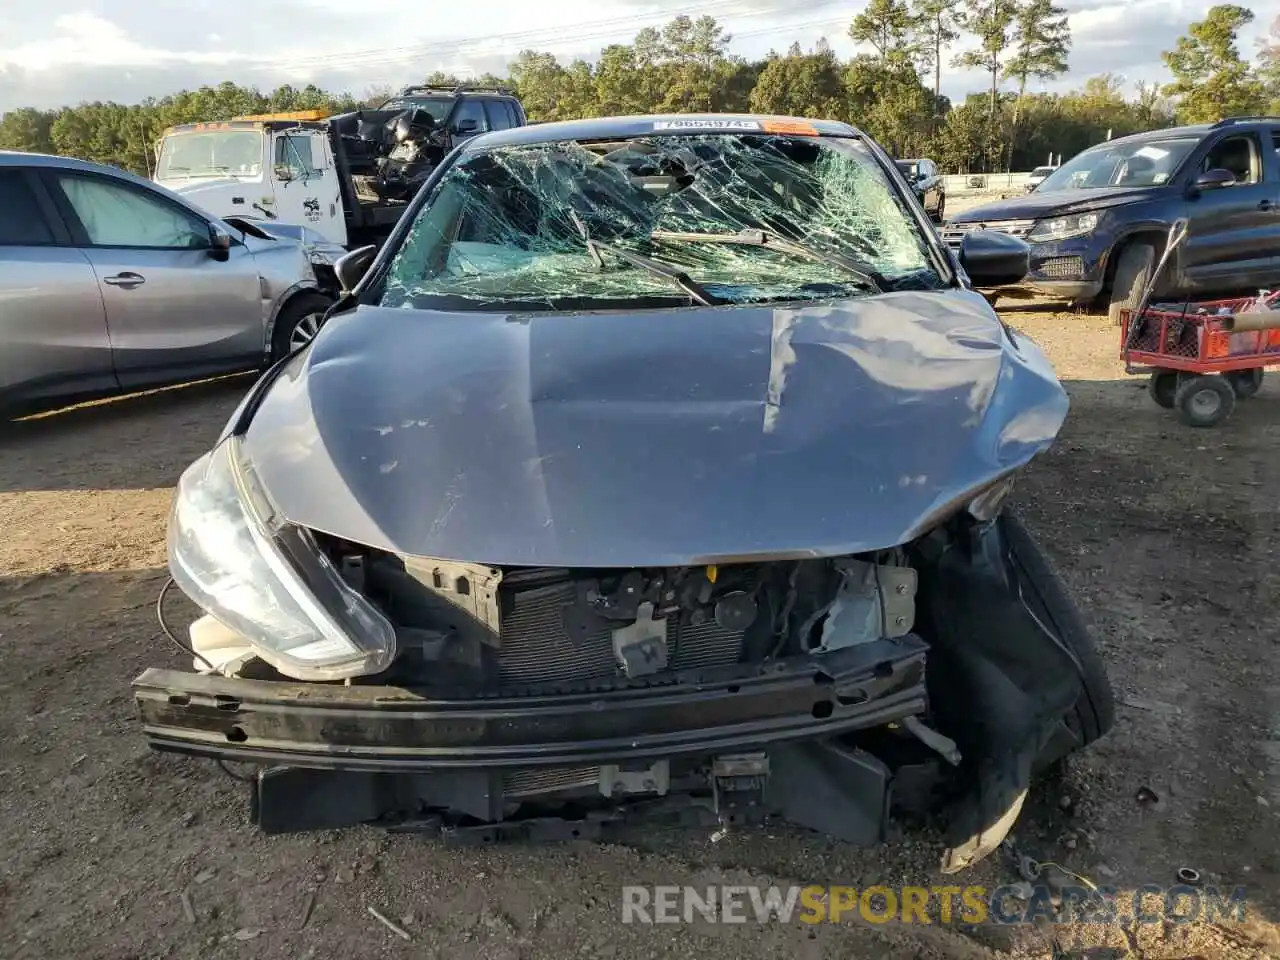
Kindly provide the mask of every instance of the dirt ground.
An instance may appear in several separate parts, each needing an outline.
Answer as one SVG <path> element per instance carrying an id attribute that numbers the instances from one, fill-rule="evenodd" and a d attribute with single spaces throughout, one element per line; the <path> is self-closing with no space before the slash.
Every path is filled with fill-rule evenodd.
<path id="1" fill-rule="evenodd" d="M 1244 958 L 1280 955 L 1280 595 L 1276 550 L 1280 502 L 1280 385 L 1271 381 L 1217 430 L 1191 431 L 1148 400 L 1141 381 L 1124 378 L 1106 319 L 1054 312 L 1044 304 L 1010 304 L 1003 315 L 1047 348 L 1071 394 L 1072 413 L 1056 447 L 1028 470 L 1015 498 L 1095 627 L 1120 698 L 1117 727 L 1055 780 L 1039 783 L 1014 833 L 1024 849 L 1102 884 L 1170 886 L 1179 867 L 1194 867 L 1210 883 L 1249 891 L 1245 922 L 1030 926 L 842 923 L 644 926 L 620 923 L 622 884 L 940 884 L 938 837 L 918 828 L 879 849 L 858 849 L 785 828 L 731 834 L 717 844 L 703 833 L 655 833 L 628 844 L 456 849 L 432 840 L 366 830 L 266 839 L 248 828 L 246 792 L 210 763 L 152 754 L 138 731 L 128 683 L 146 666 L 184 662 L 159 635 L 152 607 L 165 578 L 164 523 L 175 478 L 213 439 L 248 383 L 243 378 L 92 406 L 10 426 L 0 448 L 0 956 L 40 958 L 473 958 L 1008 957 Z M 1018 878 L 995 857 L 959 880 L 993 886 Z M 370 915 L 370 906 L 404 927 L 406 943 Z"/>

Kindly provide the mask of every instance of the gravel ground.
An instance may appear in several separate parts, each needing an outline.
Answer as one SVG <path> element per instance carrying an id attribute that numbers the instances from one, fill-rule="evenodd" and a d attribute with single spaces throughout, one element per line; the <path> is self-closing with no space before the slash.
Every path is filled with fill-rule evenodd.
<path id="1" fill-rule="evenodd" d="M 1095 627 L 1120 697 L 1117 728 L 1053 780 L 1038 784 L 1015 833 L 1023 847 L 1101 883 L 1170 885 L 1178 866 L 1193 866 L 1212 884 L 1247 886 L 1250 900 L 1245 922 L 982 927 L 849 923 L 645 927 L 619 923 L 621 885 L 737 883 L 940 884 L 938 838 L 916 827 L 881 849 L 858 849 L 789 830 L 733 833 L 716 845 L 704 833 L 658 832 L 625 844 L 455 849 L 433 841 L 366 830 L 268 839 L 248 829 L 245 793 L 210 763 L 151 754 L 137 730 L 128 684 L 146 666 L 182 663 L 157 633 L 152 606 L 164 578 L 163 524 L 177 473 L 208 446 L 248 383 L 242 378 L 81 408 L 10 426 L 0 443 L 0 846 L 0 957 L 253 957 L 646 958 L 833 957 L 1051 957 L 1054 938 L 1071 956 L 1248 958 L 1280 955 L 1280 752 L 1276 544 L 1280 459 L 1280 390 L 1272 382 L 1216 431 L 1190 431 L 1152 403 L 1115 360 L 1115 331 L 1101 318 L 1054 312 L 1044 304 L 1012 303 L 1003 314 L 1047 348 L 1072 396 L 1072 413 L 1057 446 L 1028 470 L 1015 498 Z M 991 886 L 1015 879 L 1003 863 L 987 862 L 962 879 Z M 402 926 L 412 939 L 406 943 L 367 913 L 372 906 Z M 1134 799 L 1142 786 L 1154 792 L 1157 804 Z"/>

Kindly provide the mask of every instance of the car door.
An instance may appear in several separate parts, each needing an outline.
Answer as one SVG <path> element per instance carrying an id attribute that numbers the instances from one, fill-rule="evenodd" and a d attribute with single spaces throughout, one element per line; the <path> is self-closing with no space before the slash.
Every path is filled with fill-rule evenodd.
<path id="1" fill-rule="evenodd" d="M 261 362 L 265 354 L 265 318 L 259 276 L 252 254 L 234 238 L 225 260 L 214 257 L 210 239 L 211 222 L 163 191 L 135 181 L 98 172 L 57 170 L 49 175 L 48 184 L 78 246 L 95 270 L 105 308 L 115 371 L 122 387 L 133 387 L 249 368 Z"/>
<path id="2" fill-rule="evenodd" d="M 80 393 L 102 393 L 117 389 L 103 302 L 94 270 L 82 252 L 72 246 L 69 233 L 37 177 L 29 168 L 0 165 L 0 406 L 40 405 L 55 398 Z"/>
<path id="3" fill-rule="evenodd" d="M 307 226 L 335 242 L 345 243 L 345 223 L 338 194 L 336 179 L 326 161 L 328 154 L 325 134 L 321 131 L 298 128 L 273 134 L 273 175 L 277 200 L 276 214 L 280 222 Z"/>
<path id="4" fill-rule="evenodd" d="M 1196 294 L 1243 293 L 1258 285 L 1274 282 L 1276 265 L 1280 260 L 1280 232 L 1276 228 L 1276 193 L 1274 156 L 1265 156 L 1259 132 L 1228 133 L 1203 146 L 1192 159 L 1187 176 L 1189 228 L 1180 256 L 1181 271 L 1189 291 Z M 1227 169 L 1236 176 L 1234 185 L 1201 190 L 1193 185 L 1199 175 L 1214 169 Z"/>
<path id="5" fill-rule="evenodd" d="M 925 178 L 926 187 L 925 196 L 925 209 L 934 214 L 939 210 L 940 192 L 940 182 L 935 165 L 929 160 L 921 160 L 921 176 Z"/>

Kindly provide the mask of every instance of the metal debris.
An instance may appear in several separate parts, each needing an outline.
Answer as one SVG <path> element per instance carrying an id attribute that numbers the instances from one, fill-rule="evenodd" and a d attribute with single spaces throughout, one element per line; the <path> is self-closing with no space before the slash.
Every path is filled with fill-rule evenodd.
<path id="1" fill-rule="evenodd" d="M 232 934 L 233 939 L 240 941 L 247 941 L 255 939 L 265 931 L 259 929 L 241 928 Z"/>
<path id="2" fill-rule="evenodd" d="M 185 890 L 180 893 L 180 900 L 185 917 L 190 924 L 195 924 L 197 920 L 192 903 L 188 894 Z"/>
<path id="3" fill-rule="evenodd" d="M 1160 805 L 1161 801 L 1159 795 L 1152 789 L 1145 785 L 1141 785 L 1135 793 L 1135 799 L 1138 803 L 1156 806 Z"/>
<path id="4" fill-rule="evenodd" d="M 299 930 L 305 928 L 313 911 L 316 898 L 316 891 L 310 890 L 305 901 L 301 920 L 298 927 Z"/>
<path id="5" fill-rule="evenodd" d="M 367 906 L 367 912 L 394 933 L 405 941 L 411 941 L 411 935 L 405 930 L 393 922 L 372 906 Z"/>
<path id="6" fill-rule="evenodd" d="M 1199 872 L 1192 868 L 1183 866 L 1178 869 L 1176 875 L 1178 883 L 1191 886 L 1199 886 L 1202 878 Z"/>

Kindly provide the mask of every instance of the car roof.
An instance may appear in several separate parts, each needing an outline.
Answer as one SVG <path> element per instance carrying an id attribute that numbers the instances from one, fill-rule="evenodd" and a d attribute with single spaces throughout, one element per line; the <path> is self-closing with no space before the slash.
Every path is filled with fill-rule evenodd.
<path id="1" fill-rule="evenodd" d="M 136 185 L 152 192 L 165 195 L 169 200 L 206 219 L 221 222 L 219 218 L 210 214 L 183 196 L 162 185 L 115 166 L 56 155 L 0 150 L 0 169 L 19 166 L 79 171 L 98 174 Z"/>
<path id="2" fill-rule="evenodd" d="M 17 151 L 0 150 L 0 166 L 28 166 L 73 169 L 102 173 L 133 179 L 140 179 L 118 167 L 62 156 L 48 154 Z"/>
<path id="3" fill-rule="evenodd" d="M 666 135 L 709 133 L 798 133 L 803 131 L 809 135 L 848 137 L 863 136 L 858 129 L 842 122 L 776 115 L 696 113 L 616 116 L 532 124 L 479 135 L 465 145 L 469 153 L 498 147 L 526 145 L 577 139 L 629 139 L 657 132 Z"/>
<path id="4" fill-rule="evenodd" d="M 1214 127 L 1210 123 L 1163 128 L 1135 133 L 1105 141 L 1087 149 L 1093 149 L 1097 147 L 1103 147 L 1113 144 L 1140 143 L 1151 140 L 1176 139 L 1183 138 L 1201 138 L 1208 134 Z M 1248 124 L 1241 124 L 1241 128 L 1247 128 Z"/>

